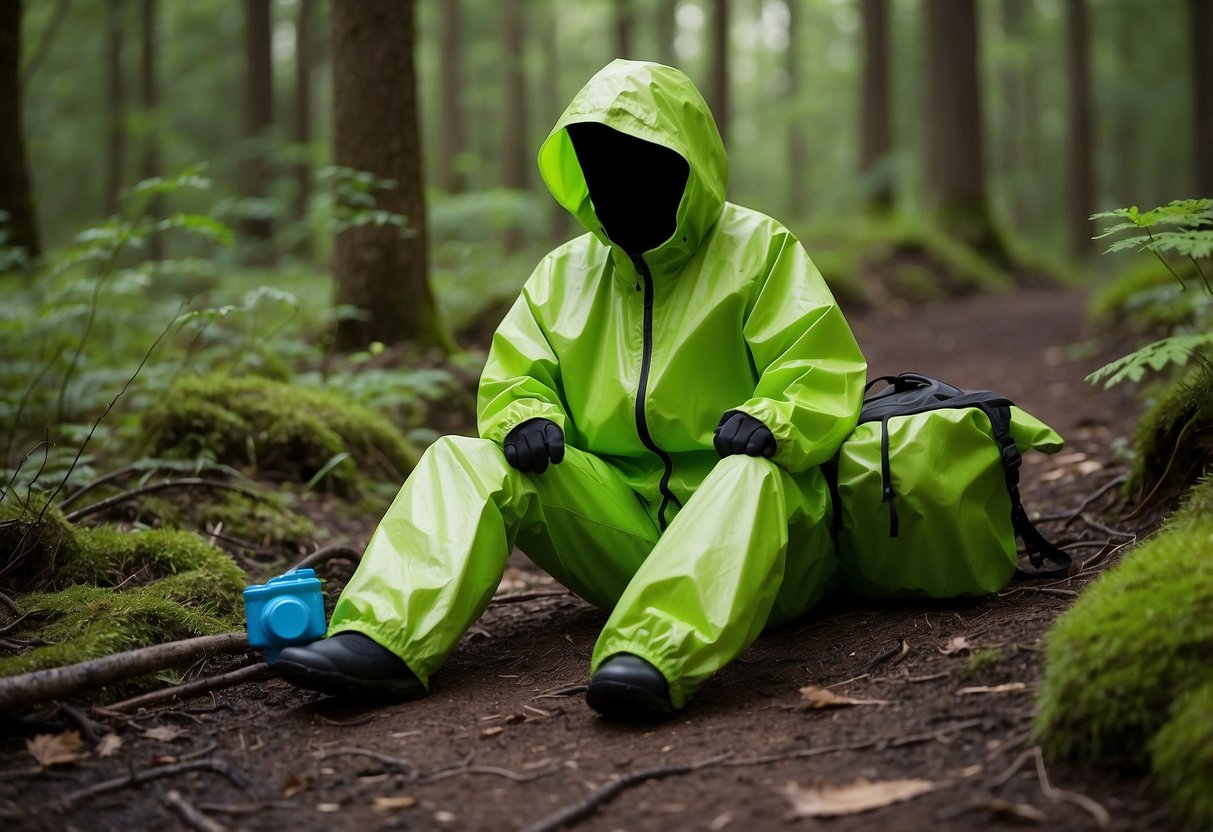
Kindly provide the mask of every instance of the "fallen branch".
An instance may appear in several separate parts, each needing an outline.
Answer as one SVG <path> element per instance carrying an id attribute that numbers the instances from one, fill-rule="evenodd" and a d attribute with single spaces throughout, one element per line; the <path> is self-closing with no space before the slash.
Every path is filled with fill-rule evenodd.
<path id="1" fill-rule="evenodd" d="M 247 635 L 244 631 L 164 643 L 62 667 L 36 671 L 0 679 L 0 714 L 49 700 L 62 698 L 87 690 L 95 689 L 117 681 L 138 676 L 168 667 L 223 653 L 237 653 L 248 649 Z"/>
<path id="2" fill-rule="evenodd" d="M 360 756 L 367 757 L 388 766 L 404 775 L 408 782 L 413 782 L 419 777 L 419 772 L 409 760 L 366 749 L 354 747 L 344 747 L 325 752 L 318 758 L 322 760 L 340 756 Z"/>
<path id="3" fill-rule="evenodd" d="M 664 765 L 643 769 L 626 775 L 597 788 L 584 798 L 525 828 L 523 832 L 550 832 L 572 826 L 591 815 L 600 807 L 628 788 L 653 780 L 685 774 L 722 763 L 729 757 L 731 753 L 711 758 L 695 763 L 676 765 Z"/>
<path id="4" fill-rule="evenodd" d="M 124 700 L 108 706 L 108 710 L 122 713 L 136 710 L 143 707 L 174 699 L 186 699 L 200 694 L 228 688 L 245 682 L 258 680 L 269 675 L 269 667 L 262 661 L 229 672 L 150 692 Z"/>
<path id="5" fill-rule="evenodd" d="M 138 786 L 151 781 L 187 772 L 208 770 L 225 778 L 241 789 L 246 789 L 250 784 L 244 774 L 227 762 L 218 758 L 173 763 L 133 773 L 127 776 L 104 781 L 69 793 L 55 803 L 58 807 L 65 808 L 80 800 L 108 793 L 132 786 Z"/>
<path id="6" fill-rule="evenodd" d="M 202 487 L 239 493 L 252 499 L 260 501 L 265 499 L 265 495 L 250 489 L 215 480 L 196 477 L 190 477 L 149 484 L 122 492 L 65 515 L 65 519 L 72 524 L 88 516 L 104 511 L 114 506 L 157 491 Z"/>
<path id="7" fill-rule="evenodd" d="M 310 554 L 294 565 L 293 569 L 314 568 L 334 560 L 346 560 L 356 563 L 360 562 L 362 553 L 350 547 L 344 546 L 328 546 L 320 549 Z"/>
<path id="8" fill-rule="evenodd" d="M 1036 518 L 1036 522 L 1047 522 L 1064 520 L 1063 526 L 1080 517 L 1087 508 L 1110 490 L 1126 481 L 1127 475 L 1121 474 L 1114 477 L 1091 494 L 1073 510 L 1040 516 Z"/>
<path id="9" fill-rule="evenodd" d="M 227 827 L 211 819 L 183 797 L 175 790 L 171 790 L 164 794 L 162 800 L 167 805 L 176 813 L 187 826 L 200 832 L 226 832 Z"/>
<path id="10" fill-rule="evenodd" d="M 973 718 L 936 731 L 900 737 L 885 737 L 830 745 L 799 749 L 781 754 L 731 760 L 722 764 L 727 767 L 737 767 L 766 764 L 810 757 L 846 751 L 865 750 L 871 748 L 897 747 L 935 740 L 941 740 L 954 733 L 981 725 L 985 720 Z"/>
<path id="11" fill-rule="evenodd" d="M 535 590 L 497 595 L 491 599 L 490 605 L 500 605 L 518 603 L 539 599 L 572 595 L 571 591 L 564 589 L 551 589 L 549 590 Z"/>
<path id="12" fill-rule="evenodd" d="M 1050 782 L 1046 772 L 1041 747 L 1037 745 L 1022 752 L 1010 766 L 1002 773 L 984 784 L 988 788 L 996 788 L 1006 783 L 1029 759 L 1034 759 L 1037 777 L 1041 792 L 1046 798 L 1055 803 L 1065 801 L 1077 806 L 1090 814 L 1095 820 L 1100 829 L 1106 829 L 1110 823 L 1110 815 L 1102 805 L 1085 795 L 1056 788 Z"/>
<path id="13" fill-rule="evenodd" d="M 1089 515 L 1083 513 L 1082 518 L 1083 522 L 1092 528 L 1109 535 L 1111 537 L 1117 537 L 1135 541 L 1138 535 L 1122 530 L 1116 529 L 1100 522 Z"/>
<path id="14" fill-rule="evenodd" d="M 21 616 L 23 615 L 22 611 L 12 598 L 0 591 L 0 604 L 2 604 L 10 610 L 14 615 Z"/>

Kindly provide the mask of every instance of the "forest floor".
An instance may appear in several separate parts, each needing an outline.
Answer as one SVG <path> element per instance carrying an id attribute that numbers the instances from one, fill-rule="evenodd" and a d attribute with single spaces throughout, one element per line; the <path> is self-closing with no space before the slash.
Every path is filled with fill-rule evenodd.
<path id="1" fill-rule="evenodd" d="M 124 741 L 111 756 L 93 755 L 76 766 L 39 772 L 17 735 L 0 740 L 0 814 L 7 829 L 84 829 L 206 828 L 206 822 L 242 829 L 515 829 L 537 824 L 615 782 L 621 790 L 576 825 L 583 830 L 928 829 L 1094 829 L 1104 811 L 1113 830 L 1172 829 L 1164 803 L 1141 775 L 1114 765 L 1037 764 L 1028 733 L 1044 660 L 1039 639 L 1087 583 L 1118 559 L 1116 527 L 1143 535 L 1158 522 L 1117 509 L 1114 489 L 1087 505 L 1088 498 L 1126 470 L 1112 449 L 1132 431 L 1138 409 L 1127 393 L 1100 391 L 1082 380 L 1108 356 L 1084 331 L 1085 296 L 1069 289 L 980 296 L 914 310 L 901 307 L 852 319 L 874 375 L 914 369 L 972 389 L 996 389 L 1057 428 L 1069 442 L 1060 455 L 1028 459 L 1023 472 L 1028 510 L 1059 518 L 1040 525 L 1057 542 L 1079 544 L 1072 552 L 1088 564 L 1078 576 L 1049 584 L 1014 584 L 996 596 L 966 602 L 836 603 L 797 623 L 763 635 L 740 659 L 706 683 L 684 711 L 665 723 L 640 727 L 603 722 L 583 702 L 589 654 L 606 615 L 569 595 L 550 594 L 519 602 L 494 604 L 461 643 L 423 701 L 380 707 L 341 704 L 273 679 L 138 713 L 128 720 L 102 720 Z M 927 793 L 896 805 L 846 817 L 790 820 L 797 787 L 846 786 L 860 778 L 875 782 L 910 778 L 930 781 Z M 243 789 L 208 768 L 138 785 L 127 782 L 109 793 L 62 801 L 75 789 L 177 763 L 223 761 L 249 778 Z M 886 703 L 811 709 L 800 689 L 812 685 L 848 697 Z M 517 555 L 502 589 L 555 588 Z M 349 531 L 349 543 L 362 545 L 376 517 Z M 218 659 L 195 671 L 201 676 L 224 669 Z M 182 821 L 185 803 L 206 816 Z"/>

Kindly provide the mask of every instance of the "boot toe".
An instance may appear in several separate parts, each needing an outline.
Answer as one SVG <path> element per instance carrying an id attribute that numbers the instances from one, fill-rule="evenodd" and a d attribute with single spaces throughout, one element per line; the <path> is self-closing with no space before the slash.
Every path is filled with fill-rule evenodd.
<path id="1" fill-rule="evenodd" d="M 612 657 L 602 664 L 592 678 L 587 691 L 587 703 L 596 711 L 605 717 L 616 720 L 641 722 L 659 720 L 675 712 L 670 697 L 668 682 L 659 670 L 649 662 L 637 656 L 624 653 Z"/>
<path id="2" fill-rule="evenodd" d="M 284 648 L 272 667 L 278 675 L 298 686 L 332 695 L 399 700 L 413 699 L 426 695 L 426 689 L 404 661 L 371 639 L 359 633 L 345 632 L 307 645 Z"/>

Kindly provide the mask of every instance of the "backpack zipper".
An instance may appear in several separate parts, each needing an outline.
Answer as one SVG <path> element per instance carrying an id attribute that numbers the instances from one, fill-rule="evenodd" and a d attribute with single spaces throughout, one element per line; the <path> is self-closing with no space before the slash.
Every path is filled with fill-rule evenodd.
<path id="1" fill-rule="evenodd" d="M 642 361 L 638 384 L 635 412 L 638 435 L 645 447 L 660 458 L 664 466 L 664 471 L 659 483 L 662 500 L 658 513 L 659 529 L 664 531 L 667 525 L 665 513 L 671 501 L 681 509 L 681 504 L 669 488 L 673 465 L 671 457 L 656 444 L 648 428 L 645 406 L 653 347 L 653 322 L 654 286 L 650 270 L 642 255 L 634 255 L 632 259 L 638 275 L 644 283 Z"/>

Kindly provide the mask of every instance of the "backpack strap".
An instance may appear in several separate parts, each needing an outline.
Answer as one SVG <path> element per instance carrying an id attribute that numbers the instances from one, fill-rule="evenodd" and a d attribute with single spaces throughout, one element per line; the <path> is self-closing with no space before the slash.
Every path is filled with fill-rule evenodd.
<path id="1" fill-rule="evenodd" d="M 899 521 L 896 508 L 895 494 L 892 481 L 889 451 L 889 436 L 888 423 L 890 416 L 886 414 L 881 421 L 881 456 L 882 478 L 882 503 L 889 504 L 890 519 L 889 536 L 895 539 L 899 534 Z"/>
<path id="2" fill-rule="evenodd" d="M 1019 579 L 1033 579 L 1049 577 L 1060 577 L 1072 574 L 1074 565 L 1070 556 L 1050 542 L 1032 523 L 1022 503 L 1019 487 L 1022 457 L 1010 432 L 1010 410 L 1008 406 L 995 406 L 980 404 L 990 421 L 995 439 L 999 445 L 1012 507 L 1012 520 L 1013 528 L 1024 544 L 1027 555 L 1034 569 L 1030 571 L 1017 567 L 1015 577 Z M 1047 567 L 1043 566 L 1047 559 L 1052 565 Z"/>

